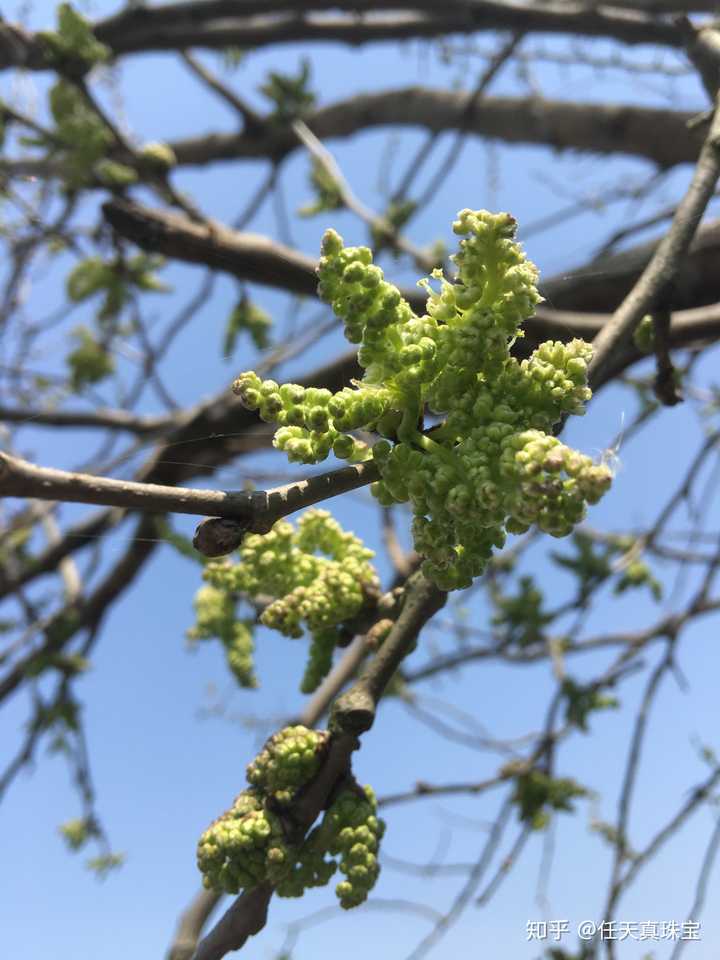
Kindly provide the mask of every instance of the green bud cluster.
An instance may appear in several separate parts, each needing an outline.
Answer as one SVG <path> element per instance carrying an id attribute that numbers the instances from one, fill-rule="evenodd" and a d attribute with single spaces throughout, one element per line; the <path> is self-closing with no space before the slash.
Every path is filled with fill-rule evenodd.
<path id="1" fill-rule="evenodd" d="M 281 803 L 289 803 L 298 789 L 315 777 L 322 763 L 329 736 L 328 732 L 311 730 L 299 725 L 285 728 L 269 739 L 261 753 L 247 767 L 247 779 L 250 784 Z"/>
<path id="2" fill-rule="evenodd" d="M 339 857 L 339 868 L 346 878 L 336 886 L 336 893 L 343 909 L 350 909 L 364 902 L 377 881 L 380 871 L 377 855 L 380 842 L 385 830 L 385 823 L 376 817 L 377 807 L 374 791 L 368 785 L 361 791 L 349 788 L 342 791 L 326 813 L 323 825 L 333 835 L 328 852 Z"/>
<path id="3" fill-rule="evenodd" d="M 250 786 L 237 797 L 231 808 L 214 821 L 199 839 L 196 860 L 206 888 L 233 894 L 269 881 L 281 897 L 300 897 L 307 888 L 326 885 L 339 866 L 346 878 L 335 889 L 342 906 L 348 908 L 362 904 L 376 881 L 379 873 L 377 854 L 385 823 L 376 817 L 376 800 L 370 787 L 362 790 L 354 783 L 341 789 L 325 813 L 322 822 L 312 830 L 302 842 L 291 843 L 281 805 L 291 804 L 300 789 L 312 781 L 320 770 L 329 739 L 329 733 L 296 726 L 286 728 L 271 738 L 246 771 Z"/>
<path id="4" fill-rule="evenodd" d="M 353 410 L 345 418 L 339 393 L 335 398 L 329 390 L 318 388 L 305 388 L 297 384 L 285 384 L 281 386 L 274 380 L 262 380 L 251 371 L 242 374 L 233 384 L 233 389 L 247 409 L 257 410 L 263 420 L 280 424 L 273 441 L 276 448 L 284 451 L 291 462 L 315 463 L 325 459 L 332 451 L 337 457 L 354 462 L 366 459 L 369 455 L 367 446 L 343 431 L 363 424 L 365 411 Z"/>
<path id="5" fill-rule="evenodd" d="M 327 849 L 323 844 L 324 832 L 320 825 L 312 831 L 301 847 L 297 855 L 297 861 L 277 885 L 276 891 L 280 897 L 293 898 L 301 897 L 307 889 L 317 887 L 326 886 L 337 869 L 337 861 L 327 858 Z"/>
<path id="6" fill-rule="evenodd" d="M 573 535 L 572 544 L 575 549 L 575 555 L 551 554 L 553 561 L 568 570 L 577 578 L 581 595 L 587 595 L 590 591 L 615 575 L 614 594 L 620 594 L 633 589 L 647 588 L 655 600 L 660 600 L 663 593 L 663 586 L 642 556 L 639 543 L 635 538 L 626 536 L 613 536 L 598 542 L 584 531 L 578 530 Z"/>
<path id="7" fill-rule="evenodd" d="M 246 688 L 254 688 L 258 685 L 254 670 L 254 641 L 251 621 L 235 619 L 235 599 L 225 591 L 206 585 L 197 591 L 194 601 L 196 624 L 186 632 L 191 641 L 216 638 L 220 640 L 224 649 L 228 666 L 240 686 Z"/>
<path id="8" fill-rule="evenodd" d="M 363 457 L 349 431 L 362 428 L 385 436 L 371 450 L 382 478 L 370 488 L 382 505 L 410 502 L 415 516 L 413 527 L 415 548 L 424 558 L 423 573 L 444 590 L 466 587 L 483 571 L 494 549 L 502 547 L 507 533 L 525 532 L 532 524 L 555 536 L 566 536 L 583 517 L 588 504 L 596 503 L 612 482 L 611 470 L 564 446 L 551 433 L 564 416 L 582 414 L 591 393 L 586 381 L 592 346 L 577 338 L 569 343 L 547 341 L 521 362 L 509 353 L 540 298 L 537 289 L 538 272 L 515 239 L 516 222 L 509 214 L 467 210 L 460 211 L 452 229 L 460 238 L 453 283 L 438 268 L 430 276 L 440 284 L 436 291 L 428 279 L 419 282 L 428 293 L 425 316 L 417 317 L 396 287 L 385 280 L 368 247 L 345 247 L 335 231 L 325 232 L 318 270 L 318 294 L 344 322 L 346 339 L 359 345 L 358 362 L 364 369 L 363 379 L 337 393 L 259 379 L 253 372 L 243 373 L 233 385 L 243 404 L 279 426 L 273 443 L 294 462 L 317 463 L 330 454 L 357 460 Z M 443 424 L 424 432 L 421 419 L 426 410 L 444 417 Z"/>
<path id="9" fill-rule="evenodd" d="M 240 794 L 230 809 L 214 821 L 202 835 L 198 844 L 197 863 L 206 888 L 235 895 L 242 889 L 251 889 L 265 881 L 279 880 L 295 861 L 295 853 L 286 840 L 280 818 L 266 808 L 261 792 L 251 788 Z"/>
<path id="10" fill-rule="evenodd" d="M 632 541 L 620 544 L 606 543 L 597 543 L 592 537 L 582 530 L 577 530 L 573 533 L 570 544 L 574 551 L 570 554 L 563 554 L 557 551 L 551 553 L 553 562 L 567 570 L 577 579 L 580 596 L 585 597 L 595 588 L 604 582 L 612 575 L 613 569 L 612 560 L 616 550 L 624 553 L 631 547 Z"/>
<path id="11" fill-rule="evenodd" d="M 177 158 L 172 148 L 166 143 L 158 141 L 151 141 L 143 145 L 139 151 L 139 160 L 150 168 L 161 173 L 166 172 L 177 164 Z"/>
<path id="12" fill-rule="evenodd" d="M 591 458 L 569 448 L 554 437 L 537 430 L 527 430 L 507 438 L 501 445 L 500 471 L 512 484 L 507 505 L 516 529 L 536 524 L 543 531 L 558 537 L 567 536 L 585 515 L 586 504 L 596 504 L 607 490 L 612 479 L 608 466 L 594 464 Z"/>
<path id="13" fill-rule="evenodd" d="M 203 578 L 224 595 L 244 594 L 250 598 L 275 597 L 259 617 L 263 624 L 289 637 L 301 637 L 306 627 L 312 635 L 309 661 L 301 685 L 302 692 L 313 692 L 329 671 L 335 647 L 340 636 L 338 627 L 358 614 L 366 600 L 366 592 L 377 589 L 378 579 L 370 560 L 375 555 L 354 535 L 343 530 L 326 510 L 310 509 L 301 516 L 295 529 L 289 522 L 279 520 L 268 534 L 246 536 L 240 551 L 240 563 L 213 562 L 206 565 Z"/>
<path id="14" fill-rule="evenodd" d="M 58 829 L 70 849 L 74 851 L 78 850 L 85 846 L 89 839 L 98 835 L 98 829 L 91 817 L 83 817 L 69 820 L 61 824 Z"/>
<path id="15" fill-rule="evenodd" d="M 653 352 L 655 348 L 655 326 L 651 315 L 645 315 L 635 329 L 633 335 L 633 341 L 636 347 L 643 353 L 649 354 Z"/>

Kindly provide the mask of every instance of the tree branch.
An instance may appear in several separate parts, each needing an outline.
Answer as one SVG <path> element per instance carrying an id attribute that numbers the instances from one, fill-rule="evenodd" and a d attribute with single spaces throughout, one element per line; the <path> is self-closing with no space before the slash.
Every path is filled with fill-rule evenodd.
<path id="1" fill-rule="evenodd" d="M 0 496 L 31 497 L 35 499 L 114 506 L 150 513 L 177 513 L 224 518 L 237 522 L 243 533 L 251 532 L 266 533 L 278 519 L 299 509 L 367 484 L 378 478 L 377 466 L 372 462 L 351 465 L 266 491 L 243 492 L 204 490 L 106 478 L 38 466 L 0 451 Z"/>
<path id="2" fill-rule="evenodd" d="M 310 698 L 299 716 L 291 722 L 311 728 L 315 728 L 327 710 L 331 701 L 355 674 L 368 649 L 364 637 L 358 637 L 331 671 L 319 689 Z M 203 888 L 195 896 L 181 916 L 176 934 L 165 960 L 190 960 L 195 949 L 204 925 L 220 899 L 221 895 Z"/>
<path id="3" fill-rule="evenodd" d="M 402 611 L 382 646 L 365 669 L 356 683 L 336 700 L 331 708 L 330 729 L 332 734 L 327 757 L 318 775 L 301 794 L 291 810 L 297 825 L 297 837 L 301 839 L 325 807 L 336 784 L 349 772 L 352 753 L 359 747 L 358 735 L 372 727 L 377 705 L 389 681 L 406 655 L 413 649 L 422 628 L 445 603 L 447 596 L 417 572 L 407 580 Z M 239 949 L 249 937 L 263 928 L 267 918 L 267 909 L 272 893 L 271 885 L 263 884 L 254 890 L 244 892 L 232 905 L 219 922 L 199 944 L 191 960 L 220 960 L 228 952 Z"/>
<path id="4" fill-rule="evenodd" d="M 314 295 L 316 288 L 315 263 L 311 258 L 259 234 L 240 233 L 214 224 L 212 228 L 177 214 L 148 209 L 130 201 L 116 199 L 103 204 L 102 210 L 106 220 L 121 236 L 131 240 L 144 249 L 151 249 L 177 259 L 230 273 L 242 279 L 251 279 L 259 284 L 278 285 L 291 292 L 303 295 Z"/>
<path id="5" fill-rule="evenodd" d="M 535 97 L 486 97 L 467 110 L 473 92 L 412 87 L 362 94 L 321 107 L 305 116 L 305 122 L 323 143 L 381 126 L 418 127 L 438 133 L 454 130 L 511 144 L 538 144 L 552 149 L 580 151 L 605 155 L 625 155 L 643 158 L 663 169 L 695 161 L 702 142 L 702 130 L 687 125 L 696 116 L 695 112 L 625 105 L 559 101 Z M 267 128 L 265 132 L 213 133 L 169 142 L 180 166 L 203 166 L 215 162 L 245 159 L 279 162 L 298 148 L 298 140 L 289 128 Z M 7 176 L 60 176 L 63 168 L 51 160 L 24 157 L 0 162 L 0 170 Z"/>
<path id="6" fill-rule="evenodd" d="M 42 426 L 103 429 L 126 431 L 140 435 L 159 433 L 179 423 L 180 416 L 146 416 L 136 415 L 120 409 L 113 409 L 92 411 L 70 411 L 40 410 L 29 408 L 16 408 L 0 406 L 0 422 Z"/>
<path id="7" fill-rule="evenodd" d="M 378 126 L 421 127 L 438 132 L 457 130 L 510 143 L 531 143 L 549 146 L 556 150 L 569 149 L 604 154 L 621 154 L 642 157 L 663 168 L 695 161 L 702 142 L 702 132 L 686 127 L 695 114 L 691 112 L 625 105 L 559 101 L 535 97 L 485 97 L 468 111 L 469 92 L 411 86 L 358 95 L 315 109 L 304 120 L 322 142 L 343 138 Z M 290 129 L 279 129 L 260 136 L 243 133 L 211 134 L 171 142 L 179 164 L 202 165 L 222 160 L 282 158 L 297 149 L 297 141 Z"/>
<path id="8" fill-rule="evenodd" d="M 677 208 L 670 229 L 656 249 L 650 261 L 635 285 L 613 316 L 593 340 L 594 354 L 589 367 L 589 381 L 592 387 L 604 382 L 614 366 L 614 355 L 629 343 L 635 329 L 643 316 L 656 306 L 675 278 L 720 176 L 720 110 L 717 103 L 709 133 L 702 148 L 690 186 Z"/>
<path id="9" fill-rule="evenodd" d="M 296 293 L 316 295 L 316 260 L 259 235 L 223 230 L 218 234 L 181 216 L 142 206 L 133 202 L 114 200 L 103 205 L 106 218 L 120 234 L 147 250 L 161 253 L 182 261 L 207 265 L 238 277 Z M 609 319 L 607 314 L 615 308 L 618 296 L 630 291 L 658 249 L 660 240 L 641 244 L 616 255 L 592 261 L 559 276 L 547 278 L 541 285 L 541 292 L 555 307 L 540 307 L 526 325 L 527 340 L 518 344 L 518 350 L 525 350 L 547 338 L 563 339 L 579 335 L 592 339 Z M 690 253 L 677 278 L 673 300 L 674 307 L 691 307 L 720 300 L 720 274 L 712 268 L 720 254 L 720 221 L 713 221 L 700 228 L 690 247 Z M 678 315 L 674 319 L 670 336 L 692 337 L 691 325 L 714 325 L 713 311 Z M 415 288 L 401 288 L 402 295 L 418 314 L 425 313 L 426 295 Z"/>
<path id="10" fill-rule="evenodd" d="M 169 3 L 156 7 L 132 7 L 94 24 L 95 37 L 108 46 L 116 57 L 133 53 L 190 48 L 222 49 L 229 45 L 256 49 L 266 45 L 293 42 L 343 42 L 355 46 L 363 43 L 502 30 L 608 37 L 627 44 L 653 43 L 677 48 L 682 42 L 673 26 L 643 11 L 595 10 L 579 3 L 546 3 L 542 7 L 478 0 L 471 4 L 457 0 L 334 0 L 316 0 L 312 2 L 283 2 L 243 3 L 238 0 L 206 0 L 202 2 Z M 17 25 L 0 23 L 0 69 L 15 67 L 37 70 L 48 69 L 39 37 Z"/>
<path id="11" fill-rule="evenodd" d="M 417 571 L 408 578 L 402 610 L 378 652 L 352 687 L 335 701 L 331 710 L 330 729 L 358 735 L 370 729 L 374 721 L 377 705 L 387 685 L 402 661 L 415 644 L 421 629 L 446 602 L 447 594 L 425 579 L 421 572 Z"/>

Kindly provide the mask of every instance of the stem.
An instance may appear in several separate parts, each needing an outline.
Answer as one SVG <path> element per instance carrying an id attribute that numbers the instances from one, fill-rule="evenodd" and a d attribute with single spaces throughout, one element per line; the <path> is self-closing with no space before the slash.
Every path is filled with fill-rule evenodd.
<path id="1" fill-rule="evenodd" d="M 458 473 L 462 470 L 462 465 L 459 457 L 450 449 L 438 443 L 433 439 L 419 432 L 418 431 L 413 439 L 413 442 L 427 452 L 436 456 Z"/>
<path id="2" fill-rule="evenodd" d="M 406 395 L 404 398 L 404 407 L 402 420 L 397 430 L 397 435 L 399 440 L 405 443 L 411 444 L 417 441 L 417 437 L 420 436 L 417 427 L 420 415 L 420 406 L 419 399 L 415 396 L 410 397 Z"/>

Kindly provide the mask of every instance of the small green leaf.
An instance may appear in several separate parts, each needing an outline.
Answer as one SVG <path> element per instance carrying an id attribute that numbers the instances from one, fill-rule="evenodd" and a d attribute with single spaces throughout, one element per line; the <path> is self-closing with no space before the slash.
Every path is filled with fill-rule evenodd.
<path id="1" fill-rule="evenodd" d="M 115 853 L 108 853 L 91 858 L 86 861 L 86 865 L 88 869 L 96 874 L 98 880 L 105 880 L 109 873 L 122 866 L 126 859 L 125 854 Z"/>
<path id="2" fill-rule="evenodd" d="M 265 83 L 259 88 L 260 92 L 274 104 L 274 109 L 270 118 L 274 122 L 283 125 L 306 114 L 314 104 L 316 99 L 314 94 L 309 88 L 310 72 L 310 62 L 307 58 L 303 58 L 298 75 L 294 76 L 271 71 Z"/>
<path id="3" fill-rule="evenodd" d="M 80 849 L 88 842 L 91 837 L 97 836 L 97 828 L 94 823 L 90 818 L 85 817 L 69 820 L 59 826 L 59 831 L 65 841 L 70 849 L 76 851 Z"/>
<path id="4" fill-rule="evenodd" d="M 91 296 L 106 287 L 111 276 L 111 270 L 100 257 L 94 256 L 82 261 L 75 266 L 69 275 L 66 282 L 66 288 L 69 299 L 75 302 L 79 302 Z"/>
<path id="5" fill-rule="evenodd" d="M 67 355 L 66 360 L 70 373 L 70 382 L 73 390 L 80 392 L 88 385 L 98 383 L 112 374 L 115 367 L 113 358 L 104 346 L 96 341 L 91 332 L 85 326 L 78 326 L 73 332 L 74 337 L 79 341 L 78 347 Z"/>
<path id="6" fill-rule="evenodd" d="M 50 65 L 68 70 L 72 66 L 81 74 L 85 73 L 95 65 L 107 61 L 112 55 L 109 47 L 99 42 L 93 32 L 88 21 L 68 3 L 61 3 L 57 10 L 57 31 L 41 31 L 38 36 L 44 50 L 46 59 Z"/>
<path id="7" fill-rule="evenodd" d="M 252 303 L 247 297 L 243 296 L 236 305 L 231 313 L 226 326 L 222 347 L 224 359 L 229 360 L 234 352 L 239 334 L 244 331 L 249 334 L 255 346 L 259 349 L 265 349 L 269 344 L 268 332 L 272 326 L 272 320 L 266 312 Z"/>

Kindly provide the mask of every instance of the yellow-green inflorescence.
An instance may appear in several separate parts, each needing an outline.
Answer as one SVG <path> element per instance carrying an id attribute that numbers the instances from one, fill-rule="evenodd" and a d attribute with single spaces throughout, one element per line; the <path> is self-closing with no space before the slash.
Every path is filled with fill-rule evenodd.
<path id="1" fill-rule="evenodd" d="M 315 777 L 322 763 L 324 750 L 329 735 L 325 732 L 311 731 L 300 725 L 285 728 L 269 739 L 262 751 L 247 767 L 247 779 L 252 786 L 282 803 L 289 803 L 298 789 Z"/>
<path id="2" fill-rule="evenodd" d="M 343 530 L 326 510 L 310 509 L 299 518 L 296 528 L 288 521 L 278 521 L 268 534 L 246 536 L 240 551 L 240 562 L 235 564 L 225 561 L 207 563 L 204 573 L 213 602 L 224 603 L 223 609 L 229 618 L 234 608 L 234 597 L 241 594 L 248 598 L 273 598 L 260 615 L 261 623 L 289 637 L 300 637 L 306 627 L 312 636 L 309 659 L 301 685 L 302 692 L 312 692 L 329 672 L 336 643 L 340 638 L 339 627 L 359 613 L 367 597 L 367 592 L 378 589 L 379 581 L 370 560 L 375 555 L 353 534 Z M 225 636 L 215 630 L 214 635 Z"/>
<path id="3" fill-rule="evenodd" d="M 355 789 L 348 789 L 341 792 L 327 812 L 324 821 L 332 838 L 328 849 L 330 854 L 339 856 L 339 868 L 346 878 L 335 887 L 342 908 L 349 909 L 364 902 L 377 880 L 380 870 L 377 854 L 386 824 L 376 816 L 377 807 L 374 792 L 367 785 L 362 793 Z"/>
<path id="4" fill-rule="evenodd" d="M 266 881 L 272 883 L 280 897 L 300 897 L 307 888 L 327 885 L 338 866 L 346 878 L 335 888 L 342 907 L 349 908 L 363 903 L 376 881 L 379 873 L 377 852 L 385 824 L 377 818 L 374 794 L 368 786 L 363 792 L 354 783 L 340 790 L 319 824 L 301 841 L 293 843 L 288 836 L 287 820 L 282 815 L 302 788 L 316 776 L 323 762 L 329 734 L 296 726 L 286 728 L 270 739 L 261 753 L 248 767 L 247 774 L 250 787 L 238 796 L 230 809 L 211 824 L 199 840 L 197 861 L 205 887 L 234 895 Z"/>
<path id="5" fill-rule="evenodd" d="M 207 585 L 200 588 L 195 595 L 194 604 L 196 619 L 195 625 L 186 632 L 191 641 L 215 638 L 219 639 L 225 651 L 227 664 L 240 686 L 247 688 L 257 687 L 253 658 L 254 644 L 252 621 L 236 618 L 235 609 L 236 604 L 232 596 L 225 591 Z"/>
<path id="6" fill-rule="evenodd" d="M 418 318 L 395 286 L 386 281 L 367 247 L 345 247 L 335 231 L 325 232 L 318 272 L 318 294 L 344 322 L 347 339 L 359 345 L 358 359 L 365 372 L 362 380 L 337 392 L 261 380 L 254 372 L 242 373 L 233 386 L 244 405 L 279 426 L 273 443 L 294 461 L 316 464 L 332 453 L 343 459 L 358 460 L 368 456 L 350 432 L 361 428 L 382 435 L 371 451 L 382 478 L 370 488 L 383 506 L 410 501 L 415 515 L 413 531 L 416 550 L 424 557 L 423 572 L 445 590 L 467 587 L 483 571 L 494 549 L 503 546 L 507 532 L 520 533 L 534 525 L 555 536 L 566 536 L 611 485 L 611 470 L 562 444 L 551 432 L 565 415 L 582 413 L 591 393 L 586 380 L 592 346 L 581 340 L 544 343 L 522 362 L 509 353 L 540 298 L 537 289 L 538 272 L 515 239 L 516 222 L 509 214 L 465 209 L 452 226 L 460 240 L 453 283 L 434 270 L 440 289 L 434 291 L 429 280 L 419 281 L 427 293 L 426 314 Z M 439 426 L 423 431 L 425 411 L 442 418 Z"/>

